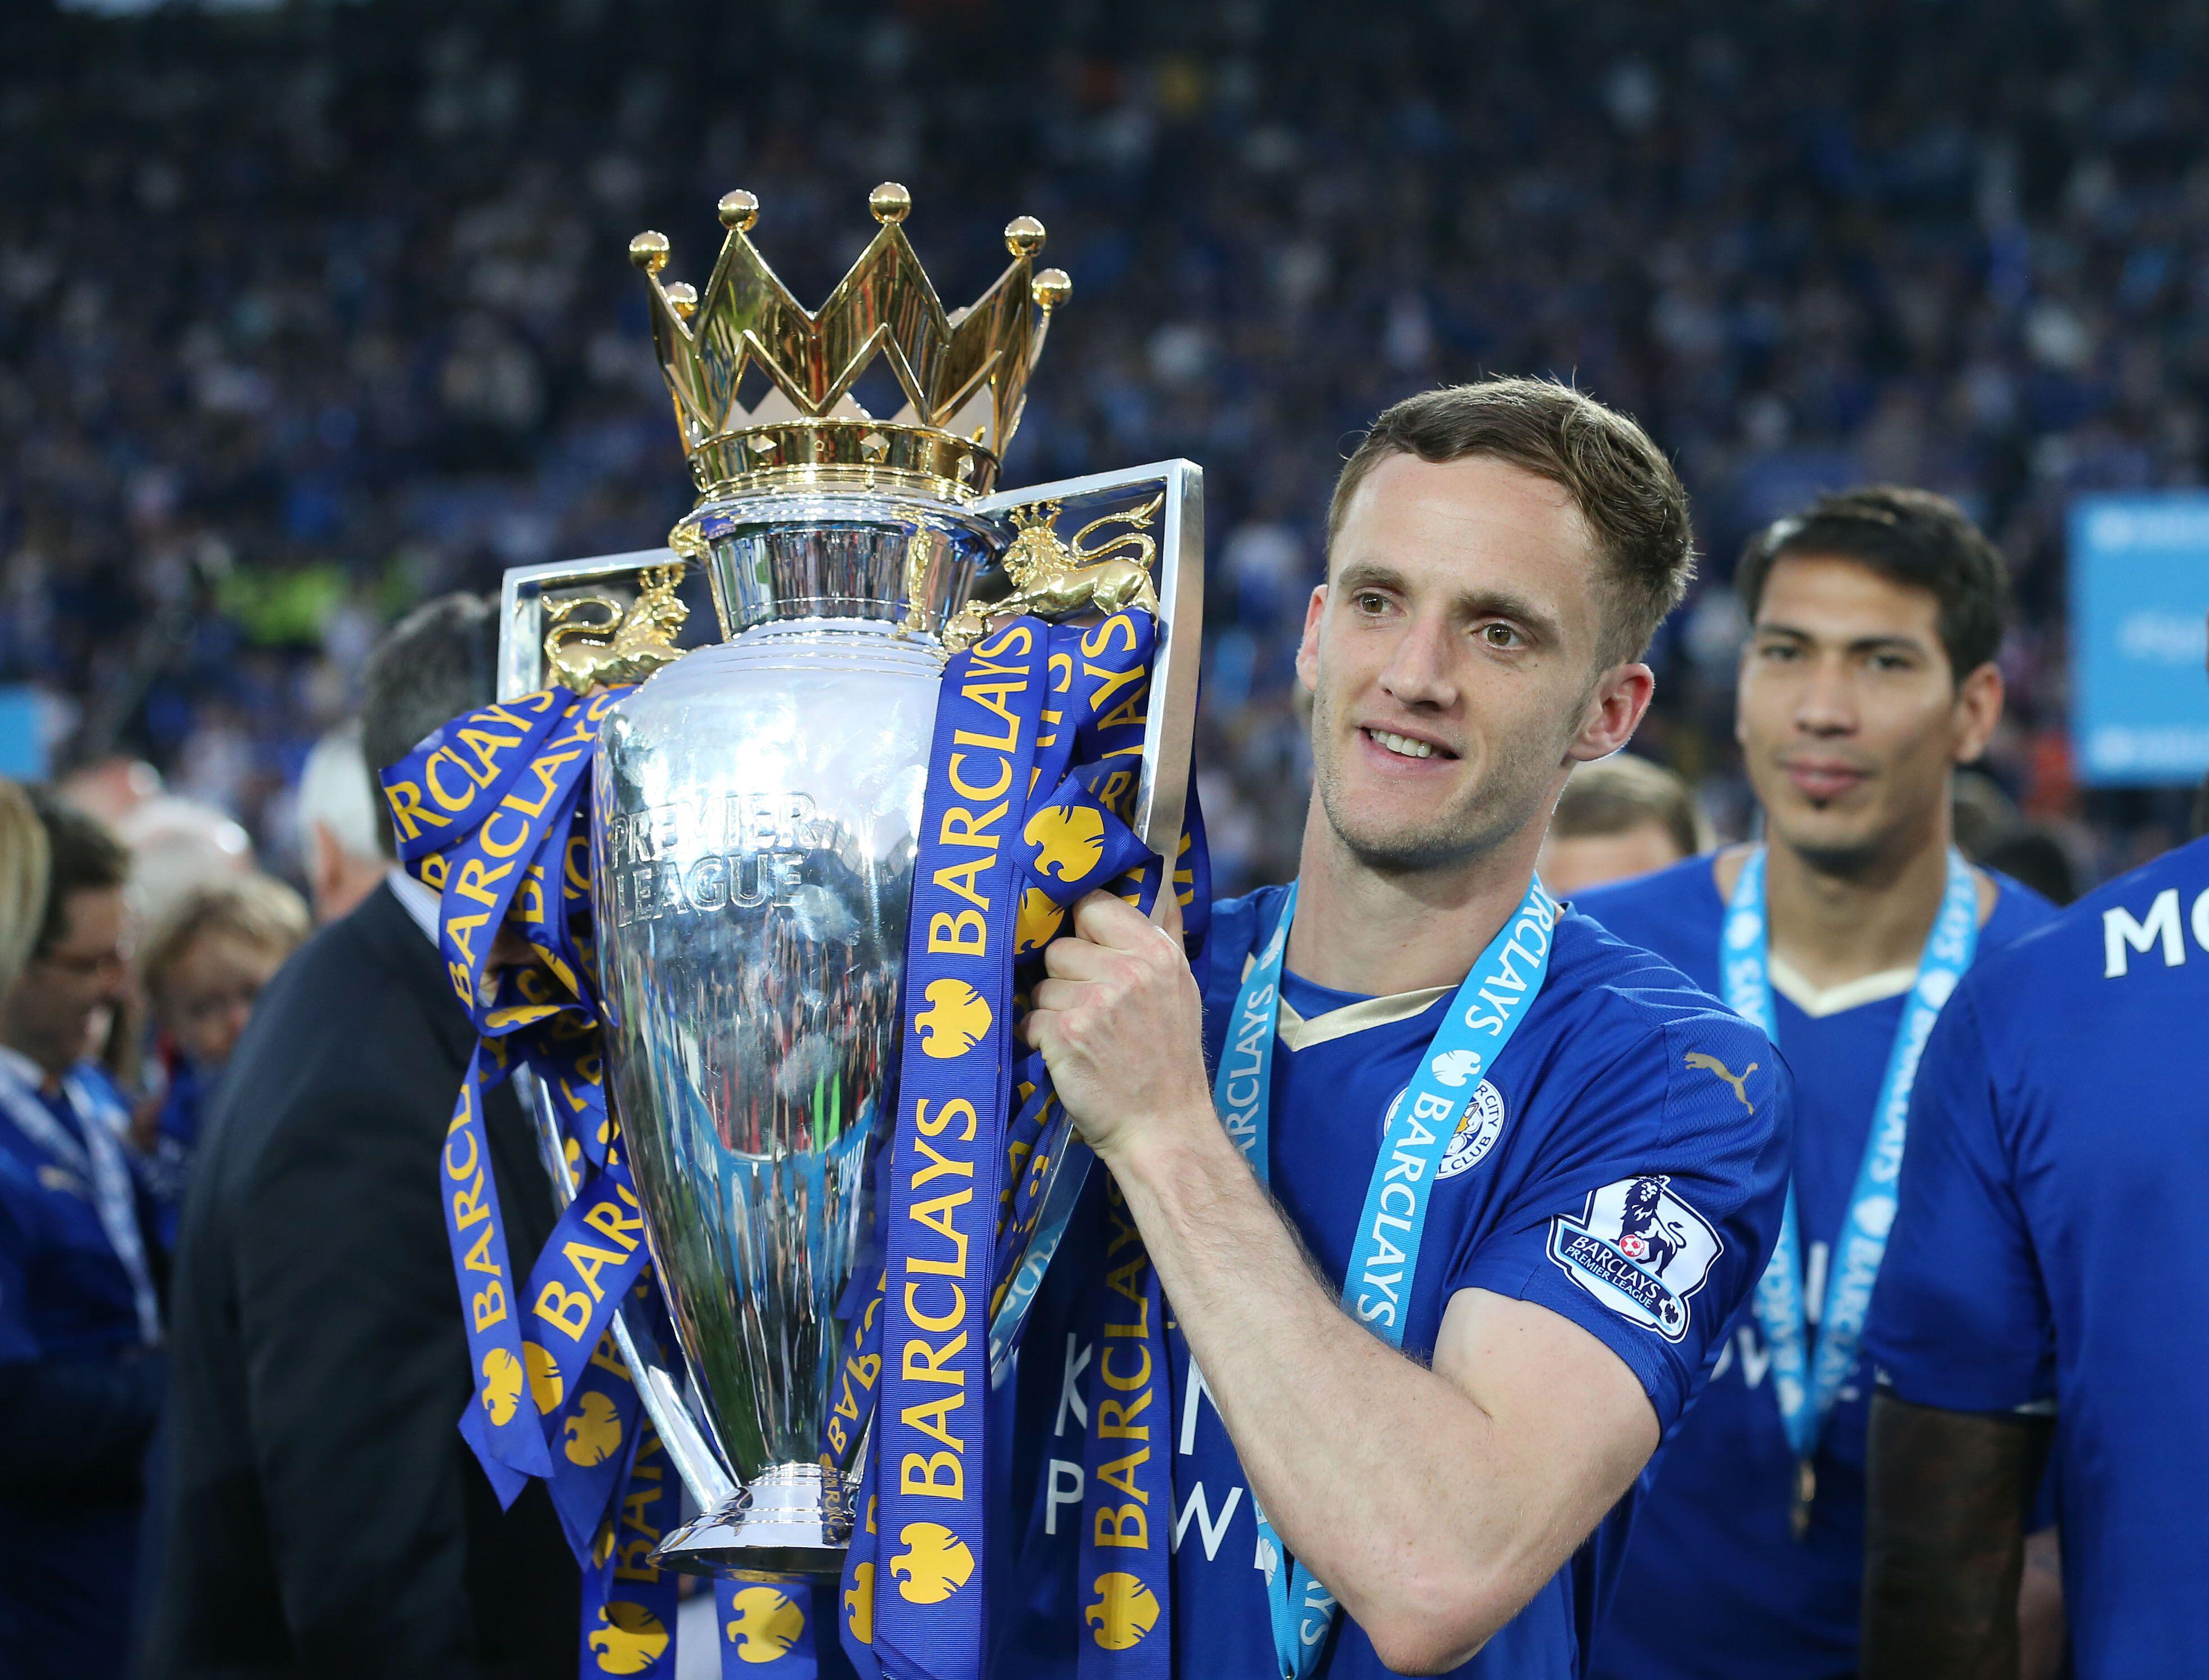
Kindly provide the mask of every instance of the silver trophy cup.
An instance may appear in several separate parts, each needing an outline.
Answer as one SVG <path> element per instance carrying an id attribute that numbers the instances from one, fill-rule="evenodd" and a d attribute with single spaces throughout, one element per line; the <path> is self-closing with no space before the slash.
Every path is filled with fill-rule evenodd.
<path id="1" fill-rule="evenodd" d="M 901 189 L 874 194 L 881 233 L 817 316 L 789 302 L 745 237 L 757 209 L 743 194 L 722 201 L 729 238 L 703 303 L 657 279 L 666 242 L 645 235 L 631 249 L 651 275 L 659 346 L 703 497 L 663 549 L 508 573 L 500 687 L 511 696 L 558 680 L 575 688 L 644 680 L 605 717 L 593 798 L 593 907 L 611 1094 L 685 1370 L 663 1367 L 629 1307 L 613 1332 L 698 1515 L 661 1542 L 659 1559 L 688 1572 L 786 1576 L 837 1573 L 851 1533 L 859 1437 L 834 1449 L 827 1432 L 848 1329 L 840 1319 L 865 1243 L 874 1156 L 894 1126 L 910 883 L 940 678 L 949 648 L 1018 610 L 1072 617 L 1140 593 L 1161 624 L 1135 827 L 1169 856 L 1180 835 L 1194 711 L 1201 573 L 1201 475 L 1186 461 L 987 495 L 1001 445 L 1062 276 L 1026 273 L 1043 230 L 1025 221 L 1007 231 L 1016 263 L 979 303 L 947 317 L 904 243 Z M 992 1325 L 995 1381 L 1078 1189 L 1087 1157 L 1067 1138 L 1034 1231 Z M 849 395 L 854 372 L 886 340 L 898 349 L 908 409 L 878 424 Z M 683 650 L 681 581 L 690 565 L 703 568 L 722 639 Z M 549 1106 L 537 1095 L 548 1165 L 565 1194 L 573 1189 Z M 734 405 L 747 361 L 767 373 L 769 395 L 749 411 Z"/>

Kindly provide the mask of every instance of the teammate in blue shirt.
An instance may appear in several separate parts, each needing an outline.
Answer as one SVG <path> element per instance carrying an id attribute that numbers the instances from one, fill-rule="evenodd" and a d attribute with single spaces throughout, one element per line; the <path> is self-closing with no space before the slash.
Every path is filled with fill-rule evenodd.
<path id="1" fill-rule="evenodd" d="M 1032 1515 L 1027 1545 L 995 1597 L 999 1673 L 1376 1677 L 1387 1671 L 1548 1680 L 1580 1674 L 1640 1468 L 1680 1418 L 1775 1239 L 1791 1096 L 1769 1044 L 1661 963 L 1556 907 L 1532 878 L 1538 846 L 1568 769 L 1624 744 L 1652 690 L 1639 653 L 1686 581 L 1691 558 L 1684 496 L 1664 459 L 1632 423 L 1552 382 L 1509 381 L 1429 393 L 1384 413 L 1345 468 L 1330 514 L 1329 580 L 1313 594 L 1297 667 L 1312 695 L 1315 787 L 1297 884 L 1218 906 L 1201 981 L 1161 931 L 1117 900 L 1092 896 L 1050 953 L 1029 1027 L 1068 1109 L 1113 1176 L 1088 1204 L 1111 1268 L 1055 1267 L 1020 1360 L 1013 1486 Z"/>
<path id="2" fill-rule="evenodd" d="M 87 1057 L 127 985 L 123 888 L 128 855 L 97 823 L 39 799 L 50 860 L 48 903 L 26 968 L 0 999 L 0 1671 L 15 1680 L 123 1675 L 141 1501 L 141 1464 L 160 1407 L 163 1372 L 159 1311 L 142 1225 L 148 1210 L 125 1151 L 126 1113 L 118 1094 Z"/>
<path id="3" fill-rule="evenodd" d="M 1966 867 L 1952 849 L 1953 768 L 1977 756 L 1999 718 L 2003 686 L 1995 666 L 2005 575 L 2000 555 L 1952 503 L 1923 492 L 1869 488 L 1824 498 L 1752 543 L 1735 580 L 1753 627 L 1740 665 L 1736 732 L 1765 818 L 1765 844 L 1693 859 L 1648 878 L 1583 893 L 1574 906 L 1773 1029 L 1799 1094 L 1792 1166 L 1797 1236 L 1726 1341 L 1706 1393 L 1653 1467 L 1594 1667 L 1616 1680 L 1838 1680 L 1856 1675 L 1863 1562 L 1866 1386 L 1856 1347 L 1892 1208 L 1913 1057 L 1958 971 L 2052 915 L 2045 902 L 2013 883 Z"/>
<path id="4" fill-rule="evenodd" d="M 1899 1209 L 1867 1342 L 1881 1382 L 1873 1402 L 1864 1673 L 1879 1680 L 1938 1680 L 2019 1671 L 2003 1606 L 2013 1598 L 2020 1568 L 2022 1509 L 2053 1438 L 2064 1593 L 2078 1680 L 2197 1674 L 2209 1669 L 2209 1432 L 2202 1402 L 2209 1280 L 2192 1261 L 2209 1155 L 2209 842 L 2198 842 L 2113 882 L 1975 969 L 1956 993 L 1929 1045 L 1914 1101 Z"/>

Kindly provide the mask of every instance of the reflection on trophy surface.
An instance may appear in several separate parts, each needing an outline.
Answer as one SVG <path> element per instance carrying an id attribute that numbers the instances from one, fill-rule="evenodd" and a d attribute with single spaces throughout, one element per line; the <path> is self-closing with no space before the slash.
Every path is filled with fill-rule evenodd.
<path id="1" fill-rule="evenodd" d="M 546 674 L 572 687 L 646 680 L 605 718 L 593 795 L 593 851 L 598 942 L 613 1095 L 656 1263 L 711 1439 L 743 1490 L 666 1539 L 659 1555 L 679 1569 L 767 1573 L 834 1572 L 852 1529 L 849 1481 L 862 1442 L 825 1437 L 845 1329 L 837 1317 L 867 1240 L 871 1162 L 896 1116 L 900 1000 L 915 845 L 946 646 L 978 637 L 1001 613 L 1157 603 L 1147 563 L 1183 519 L 1178 500 L 1160 534 L 1159 479 L 1072 481 L 1074 492 L 1122 494 L 1126 510 L 1082 521 L 1071 547 L 1054 535 L 1055 501 L 1006 518 L 988 501 L 1050 312 L 1069 292 L 1063 273 L 1031 271 L 1044 230 L 1023 217 L 1005 230 L 1012 264 L 974 305 L 947 314 L 906 240 L 906 193 L 888 183 L 870 195 L 877 235 L 817 314 L 798 305 L 750 244 L 757 201 L 732 192 L 719 206 L 728 238 L 703 292 L 660 280 L 668 242 L 644 233 L 630 247 L 650 285 L 656 341 L 701 500 L 669 539 L 676 555 L 704 567 L 723 641 L 677 656 L 677 575 L 652 569 L 633 608 L 600 598 L 546 603 L 541 645 Z M 905 405 L 886 422 L 867 414 L 851 393 L 861 373 L 887 363 Z M 978 577 L 1004 570 L 1014 592 L 1000 608 L 969 601 Z"/>

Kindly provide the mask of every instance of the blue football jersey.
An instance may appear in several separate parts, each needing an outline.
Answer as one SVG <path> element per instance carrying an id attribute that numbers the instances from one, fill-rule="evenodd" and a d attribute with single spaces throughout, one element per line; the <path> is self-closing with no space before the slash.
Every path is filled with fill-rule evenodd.
<path id="1" fill-rule="evenodd" d="M 2196 1673 L 2209 1668 L 2208 1430 L 2202 1402 L 2209 1276 L 2189 1261 L 2197 1195 L 2209 1172 L 2209 842 L 2197 842 L 2098 890 L 2034 934 L 1982 962 L 1959 987 L 1929 1041 L 1913 1101 L 1897 1221 L 1875 1299 L 1866 1347 L 1881 1379 L 1904 1401 L 1963 1412 L 1996 1412 L 2054 1404 L 2067 1620 L 2080 1679 Z"/>
<path id="2" fill-rule="evenodd" d="M 1451 1295 L 1471 1287 L 1542 1304 L 1600 1338 L 1640 1379 L 1663 1431 L 1673 1429 L 1700 1386 L 1718 1338 L 1762 1269 L 1779 1229 L 1792 1095 L 1766 1040 L 1654 957 L 1612 939 L 1587 918 L 1567 914 L 1556 927 L 1547 980 L 1517 1033 L 1467 1101 L 1437 1176 L 1406 1316 L 1405 1352 L 1429 1353 Z M 1378 1152 L 1384 1114 L 1426 1053 L 1450 994 L 1448 990 L 1369 999 L 1328 993 L 1285 975 L 1270 1117 L 1273 1190 L 1323 1272 L 1341 1279 Z M 1026 1543 L 995 1590 L 996 1672 L 1071 1677 L 1086 1628 L 1077 1569 L 1091 1361 L 1080 1266 L 1059 1263 L 1044 1286 L 1015 1377 L 1012 1502 L 1032 1514 Z M 1228 1680 L 1276 1675 L 1259 1533 L 1237 1454 L 1177 1331 L 1173 1332 L 1172 1626 L 1177 1673 Z M 1490 1680 L 1562 1680 L 1584 1673 L 1587 1643 L 1634 1503 L 1630 1495 L 1516 1618 L 1457 1674 Z M 1279 913 L 1280 888 L 1218 906 L 1206 969 L 1207 1054 L 1216 1062 L 1247 962 Z M 1318 1671 L 1339 1680 L 1386 1674 L 1363 1631 L 1338 1615 Z M 1606 1281 L 1590 1255 L 1615 1255 L 1621 1242 L 1658 1287 L 1638 1294 Z M 1656 1247 L 1627 1233 L 1643 1208 L 1666 1235 Z M 1076 1230 L 1068 1255 L 1097 1251 Z"/>
<path id="3" fill-rule="evenodd" d="M 1628 1546 L 1614 1604 L 1596 1644 L 1595 1673 L 1627 1680 L 1836 1680 L 1857 1674 L 1863 1546 L 1864 1462 L 1869 1402 L 1863 1362 L 1842 1389 L 1821 1437 L 1810 1529 L 1798 1543 L 1790 1524 L 1796 1466 L 1769 1379 L 1769 1356 L 1753 1312 L 1743 1309 L 1725 1338 L 1706 1393 L 1643 1479 L 1649 1489 Z M 1793 1161 L 1805 1253 L 1806 1307 L 1815 1327 L 1829 1251 L 1843 1221 L 1905 999 L 1906 985 L 1871 1000 L 1812 1016 L 1774 985 L 1780 1047 L 1794 1076 L 1797 1109 Z M 1652 950 L 1715 995 L 1719 990 L 1719 939 L 1725 909 L 1706 855 L 1646 877 L 1580 894 L 1574 905 L 1621 939 Z M 1978 938 L 1981 957 L 2055 914 L 2043 898 L 1998 875 L 1999 897 Z"/>

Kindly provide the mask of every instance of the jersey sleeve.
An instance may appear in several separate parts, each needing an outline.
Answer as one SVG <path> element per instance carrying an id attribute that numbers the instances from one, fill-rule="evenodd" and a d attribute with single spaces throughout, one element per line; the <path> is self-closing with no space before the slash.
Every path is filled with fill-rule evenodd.
<path id="1" fill-rule="evenodd" d="M 1968 981 L 1943 1011 L 1927 1046 L 1912 1095 L 1896 1221 L 1876 1287 L 1865 1346 L 1883 1384 L 1905 1401 L 1960 1412 L 2005 1412 L 2049 1398 L 2054 1393 L 2053 1340 L 2043 1281 L 2014 1187 L 2010 1152 L 2003 1140 L 2000 1098 L 1973 988 Z"/>
<path id="2" fill-rule="evenodd" d="M 1597 1336 L 1635 1373 L 1667 1435 L 1705 1380 L 1714 1350 L 1762 1271 L 1779 1233 L 1793 1110 L 1791 1080 L 1779 1056 L 1754 1026 L 1714 1011 L 1666 1021 L 1578 1091 L 1490 1233 L 1458 1259 L 1448 1288 L 1478 1287 L 1548 1307 Z"/>

